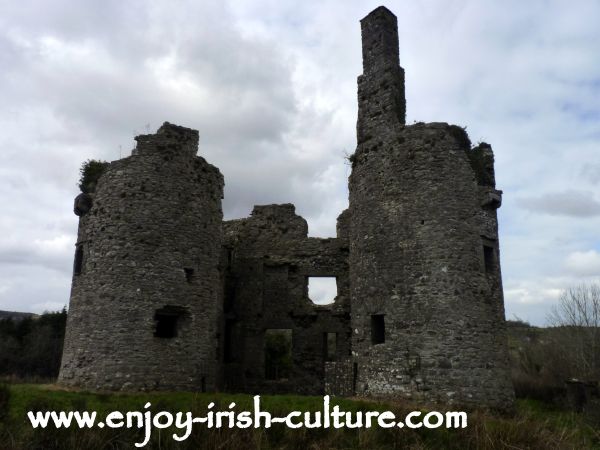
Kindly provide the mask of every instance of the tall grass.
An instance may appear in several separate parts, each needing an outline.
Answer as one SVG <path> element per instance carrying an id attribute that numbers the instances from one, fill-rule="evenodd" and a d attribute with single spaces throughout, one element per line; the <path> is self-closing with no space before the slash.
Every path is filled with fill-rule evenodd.
<path id="1" fill-rule="evenodd" d="M 291 449 L 295 450 L 328 449 L 506 449 L 510 448 L 531 449 L 575 449 L 600 448 L 600 436 L 576 414 L 563 412 L 533 400 L 518 401 L 515 415 L 511 417 L 494 416 L 483 412 L 474 412 L 469 415 L 469 423 L 467 429 L 383 429 L 376 427 L 368 429 L 290 429 L 280 424 L 268 429 L 208 429 L 198 424 L 187 441 L 179 443 L 172 439 L 173 432 L 182 433 L 179 429 L 153 430 L 152 439 L 146 448 L 166 450 L 175 449 Z M 0 389 L 0 405 L 7 413 L 0 425 L 0 449 L 8 449 L 61 449 L 134 449 L 134 443 L 143 441 L 143 431 L 127 429 L 58 429 L 51 427 L 33 430 L 26 419 L 26 411 L 62 410 L 97 411 L 100 417 L 113 410 L 124 412 L 143 409 L 145 402 L 151 402 L 153 411 L 190 411 L 197 416 L 205 416 L 208 402 L 217 402 L 213 410 L 224 409 L 232 402 L 236 402 L 238 410 L 251 410 L 252 395 L 182 393 L 110 394 L 58 391 L 49 386 L 20 385 L 14 384 Z M 263 396 L 260 408 L 274 415 L 285 415 L 293 410 L 306 411 L 319 411 L 322 407 L 322 397 L 282 396 Z M 344 411 L 392 410 L 398 417 L 403 417 L 415 407 L 401 403 L 392 404 L 348 399 L 334 399 L 332 403 L 339 404 Z"/>

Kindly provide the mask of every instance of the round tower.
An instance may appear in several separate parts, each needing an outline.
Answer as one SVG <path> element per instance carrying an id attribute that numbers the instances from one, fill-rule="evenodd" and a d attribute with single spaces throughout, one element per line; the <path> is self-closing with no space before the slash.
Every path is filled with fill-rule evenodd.
<path id="1" fill-rule="evenodd" d="M 218 267 L 221 243 L 223 177 L 216 168 L 197 155 L 198 131 L 165 123 L 156 134 L 136 136 L 137 145 L 131 156 L 108 164 L 91 192 L 80 195 L 75 201 L 75 213 L 80 216 L 66 336 L 59 383 L 94 389 L 125 390 L 168 389 L 212 390 L 216 388 L 218 368 L 217 350 L 218 346 L 217 326 L 221 313 L 219 303 L 220 289 Z"/>
<path id="2" fill-rule="evenodd" d="M 399 67 L 396 17 L 381 6 L 362 20 L 363 56 L 363 74 L 359 78 L 358 145 L 349 182 L 350 200 L 350 253 L 349 257 L 353 339 L 352 345 L 357 393 L 423 399 L 436 402 L 469 404 L 505 409 L 513 403 L 513 393 L 510 378 L 499 260 L 496 210 L 500 202 L 500 192 L 495 189 L 493 177 L 493 158 L 489 145 L 473 149 L 463 128 L 442 123 L 404 125 L 404 71 Z"/>

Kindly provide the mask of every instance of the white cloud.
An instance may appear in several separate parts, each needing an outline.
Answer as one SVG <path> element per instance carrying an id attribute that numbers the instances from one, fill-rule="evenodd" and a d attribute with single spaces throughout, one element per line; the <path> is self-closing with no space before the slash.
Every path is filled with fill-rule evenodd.
<path id="1" fill-rule="evenodd" d="M 593 184 L 596 185 L 600 182 L 600 163 L 594 163 L 590 164 L 585 164 L 581 171 L 581 176 L 585 178 Z"/>
<path id="2" fill-rule="evenodd" d="M 594 198 L 594 194 L 589 191 L 583 191 L 570 190 L 562 192 L 546 193 L 538 197 L 526 197 L 517 199 L 518 203 L 523 207 L 532 211 L 553 215 L 560 215 L 578 217 L 590 217 L 600 215 L 600 203 Z"/>
<path id="3" fill-rule="evenodd" d="M 518 318 L 537 325 L 543 325 L 547 324 L 548 316 L 553 306 L 556 305 L 560 297 L 564 290 L 581 282 L 577 277 L 571 276 L 565 276 L 553 277 L 542 276 L 538 277 L 530 277 L 524 280 L 509 280 L 504 287 L 504 292 L 506 307 L 506 315 L 507 319 L 511 319 Z"/>
<path id="4" fill-rule="evenodd" d="M 337 285 L 335 277 L 309 277 L 308 282 L 308 296 L 316 305 L 325 305 L 333 303 L 334 300 L 337 294 Z"/>
<path id="5" fill-rule="evenodd" d="M 577 251 L 569 254 L 566 259 L 565 264 L 566 269 L 572 274 L 582 276 L 595 276 L 600 278 L 600 252 L 593 250 L 586 251 Z"/>

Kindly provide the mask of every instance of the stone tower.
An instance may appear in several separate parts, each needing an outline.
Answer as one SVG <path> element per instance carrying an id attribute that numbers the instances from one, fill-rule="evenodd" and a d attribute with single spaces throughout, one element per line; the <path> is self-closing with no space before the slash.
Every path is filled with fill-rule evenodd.
<path id="1" fill-rule="evenodd" d="M 131 156 L 110 163 L 98 180 L 94 193 L 81 195 L 76 199 L 75 211 L 80 217 L 66 338 L 59 383 L 87 388 L 120 390 L 173 389 L 215 390 L 219 376 L 218 351 L 218 327 L 221 315 L 219 268 L 221 240 L 223 178 L 219 170 L 197 155 L 198 131 L 165 123 L 156 134 L 136 136 L 137 146 Z"/>
<path id="2" fill-rule="evenodd" d="M 405 125 L 404 71 L 399 66 L 397 19 L 388 9 L 379 7 L 362 20 L 363 73 L 358 79 L 359 107 L 357 129 L 358 144 L 349 181 L 350 251 L 349 257 L 352 337 L 352 350 L 356 371 L 356 394 L 390 396 L 506 408 L 512 404 L 513 392 L 510 380 L 500 268 L 496 210 L 500 205 L 502 192 L 495 189 L 492 149 L 485 143 L 473 148 L 464 128 L 443 123 Z"/>
<path id="3" fill-rule="evenodd" d="M 66 337 L 59 383 L 91 389 L 122 390 L 178 389 L 212 391 L 220 388 L 240 392 L 321 394 L 382 396 L 506 409 L 512 406 L 514 396 L 510 379 L 499 256 L 497 212 L 503 194 L 495 188 L 494 159 L 490 145 L 482 143 L 473 148 L 464 128 L 444 123 L 405 124 L 404 72 L 399 63 L 397 17 L 381 6 L 362 20 L 363 73 L 358 79 L 357 148 L 349 181 L 350 207 L 339 216 L 337 238 L 309 238 L 307 224 L 291 204 L 255 206 L 250 217 L 222 222 L 223 177 L 218 170 L 197 155 L 198 131 L 165 123 L 156 134 L 137 136 L 137 146 L 131 156 L 102 166 L 75 201 L 75 213 L 80 217 Z M 317 304 L 310 298 L 310 279 L 334 278 L 335 291 L 329 303 Z"/>

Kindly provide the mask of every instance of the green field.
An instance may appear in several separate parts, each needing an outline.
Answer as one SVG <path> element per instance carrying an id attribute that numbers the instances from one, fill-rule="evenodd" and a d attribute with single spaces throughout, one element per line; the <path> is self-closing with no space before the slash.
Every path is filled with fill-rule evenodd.
<path id="1" fill-rule="evenodd" d="M 282 425 L 274 425 L 269 429 L 260 428 L 234 429 L 207 429 L 205 425 L 195 424 L 190 438 L 180 443 L 172 439 L 172 433 L 184 434 L 178 429 L 153 430 L 150 442 L 145 448 L 158 449 L 191 448 L 230 449 L 277 448 L 306 450 L 311 449 L 354 448 L 377 449 L 399 448 L 414 449 L 516 449 L 573 449 L 600 448 L 600 430 L 580 415 L 555 409 L 535 401 L 519 400 L 514 415 L 503 416 L 480 412 L 469 413 L 467 429 L 383 429 L 376 427 L 368 429 L 290 429 Z M 197 416 L 205 416 L 209 402 L 215 402 L 214 410 L 227 410 L 230 403 L 235 402 L 237 411 L 252 410 L 253 397 L 249 395 L 185 393 L 107 394 L 61 391 L 50 385 L 13 384 L 0 387 L 0 449 L 110 449 L 135 448 L 134 443 L 144 441 L 143 430 L 98 428 L 80 429 L 73 426 L 67 430 L 52 427 L 33 429 L 26 416 L 28 410 L 97 411 L 99 418 L 112 411 L 143 411 L 146 403 L 151 402 L 150 411 L 191 412 Z M 261 396 L 261 409 L 275 415 L 286 415 L 291 411 L 318 411 L 322 409 L 322 397 L 284 396 Z M 346 411 L 392 410 L 398 417 L 402 417 L 413 409 L 410 405 L 335 398 L 331 402 Z"/>

